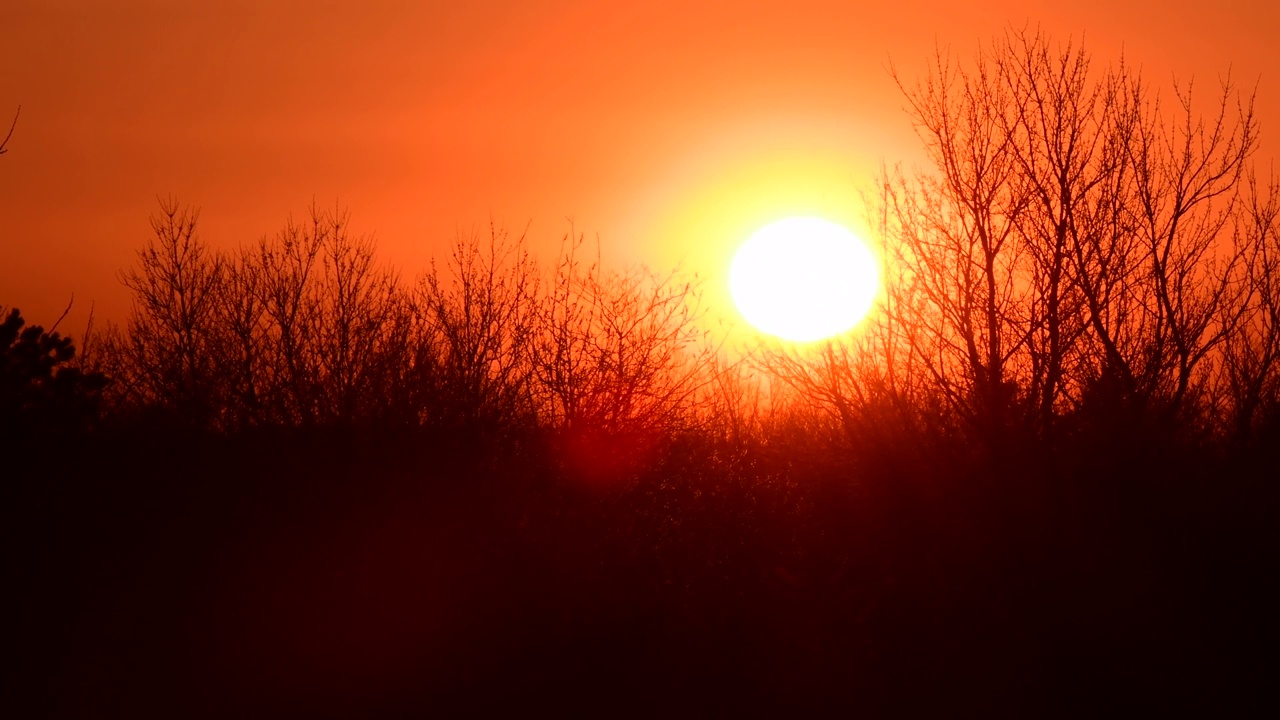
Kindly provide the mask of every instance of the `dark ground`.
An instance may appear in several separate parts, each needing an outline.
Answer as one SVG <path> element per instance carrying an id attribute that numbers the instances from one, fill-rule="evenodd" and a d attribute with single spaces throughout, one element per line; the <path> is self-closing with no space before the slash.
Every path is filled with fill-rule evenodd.
<path id="1" fill-rule="evenodd" d="M 759 446 L 732 453 L 693 437 L 655 452 L 644 467 L 587 482 L 562 469 L 539 442 L 433 432 L 315 431 L 218 438 L 154 429 L 28 441 L 10 451 L 6 535 L 19 691 L 33 709 L 12 717 L 396 717 L 498 715 L 549 710 L 589 716 L 1106 716 L 1161 713 L 1259 717 L 1275 702 L 1277 501 L 1275 444 L 1225 460 L 1206 450 L 1132 447 L 1072 454 L 1037 471 L 1027 457 L 962 460 L 916 446 L 852 458 Z"/>

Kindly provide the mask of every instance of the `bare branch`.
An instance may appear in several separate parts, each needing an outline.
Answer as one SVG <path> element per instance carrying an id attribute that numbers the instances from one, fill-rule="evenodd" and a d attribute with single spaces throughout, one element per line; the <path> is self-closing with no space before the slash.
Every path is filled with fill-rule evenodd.
<path id="1" fill-rule="evenodd" d="M 7 144 L 13 135 L 21 110 L 21 105 L 19 105 L 15 114 L 10 128 L 3 141 L 0 141 L 0 155 L 7 153 Z"/>

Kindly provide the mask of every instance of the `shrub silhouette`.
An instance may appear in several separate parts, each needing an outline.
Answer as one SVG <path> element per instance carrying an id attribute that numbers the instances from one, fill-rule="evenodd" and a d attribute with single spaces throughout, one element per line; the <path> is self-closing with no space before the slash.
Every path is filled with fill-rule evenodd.
<path id="1" fill-rule="evenodd" d="M 19 310 L 15 308 L 8 312 L 0 326 L 0 432 L 8 439 L 33 434 L 72 433 L 89 429 L 98 419 L 101 392 L 108 382 L 102 374 L 77 367 L 75 363 L 76 351 L 72 339 L 38 326 L 26 326 Z"/>

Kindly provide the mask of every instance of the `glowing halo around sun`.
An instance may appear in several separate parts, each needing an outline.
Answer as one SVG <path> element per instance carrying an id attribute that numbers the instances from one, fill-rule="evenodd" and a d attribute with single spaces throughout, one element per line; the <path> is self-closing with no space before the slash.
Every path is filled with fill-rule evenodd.
<path id="1" fill-rule="evenodd" d="M 730 293 L 738 310 L 751 325 L 762 332 L 790 341 L 809 342 L 831 337 L 852 329 L 871 309 L 879 289 L 878 265 L 872 252 L 854 233 L 844 226 L 815 217 L 795 217 L 778 221 L 761 228 L 742 244 L 733 258 L 729 272 Z"/>

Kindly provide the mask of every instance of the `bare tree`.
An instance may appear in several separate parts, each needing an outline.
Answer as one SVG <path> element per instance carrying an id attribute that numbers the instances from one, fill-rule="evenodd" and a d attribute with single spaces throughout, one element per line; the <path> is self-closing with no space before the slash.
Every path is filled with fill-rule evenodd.
<path id="1" fill-rule="evenodd" d="M 1264 207 L 1258 206 L 1247 234 L 1239 199 L 1257 133 L 1250 97 L 1240 95 L 1228 79 L 1208 117 L 1194 109 L 1189 88 L 1175 88 L 1176 112 L 1171 115 L 1126 64 L 1095 70 L 1086 51 L 1075 44 L 1055 45 L 1043 33 L 1011 30 L 964 63 L 938 50 L 924 79 L 911 87 L 899 81 L 931 166 L 913 175 L 884 171 L 880 230 L 887 290 L 877 313 L 854 341 L 835 343 L 818 353 L 766 355 L 765 368 L 836 416 L 853 438 L 870 406 L 915 408 L 897 417 L 920 423 L 938 403 L 995 448 L 1013 432 L 1031 431 L 1051 440 L 1057 419 L 1078 409 L 1120 403 L 1136 412 L 1203 413 L 1222 348 L 1248 315 L 1255 323 L 1261 256 L 1256 250 Z"/>
<path id="2" fill-rule="evenodd" d="M 1008 371 L 1015 354 L 1026 350 L 1031 323 L 1027 298 L 1019 290 L 1027 282 L 1027 249 L 1018 243 L 1020 224 L 1031 200 L 1024 187 L 1014 181 L 1020 167 L 1014 149 L 1015 138 L 1006 131 L 1019 99 L 999 75 L 999 65 L 980 52 L 971 72 L 939 53 L 930 74 L 911 90 L 902 85 L 918 131 L 937 173 L 920 175 L 897 190 L 892 200 L 899 234 L 894 258 L 910 272 L 909 285 L 924 302 L 901 307 L 911 314 L 902 320 L 925 331 L 914 336 L 915 349 L 956 409 L 993 441 L 999 442 L 1019 387 Z"/>
<path id="3" fill-rule="evenodd" d="M 267 422 L 265 396 L 269 395 L 267 381 L 271 368 L 267 365 L 268 319 L 263 289 L 266 278 L 252 250 L 241 248 L 237 256 L 227 263 L 223 281 L 219 286 L 217 331 L 220 354 L 219 377 L 226 384 L 227 424 L 236 427 L 246 427 Z"/>
<path id="4" fill-rule="evenodd" d="M 1136 228 L 1147 267 L 1145 278 L 1150 301 L 1142 304 L 1143 320 L 1151 329 L 1144 376 L 1150 388 L 1163 394 L 1175 412 L 1184 403 L 1198 366 L 1234 328 L 1234 318 L 1222 314 L 1241 285 L 1235 281 L 1245 258 L 1229 228 L 1240 193 L 1247 160 L 1256 148 L 1258 138 L 1252 98 L 1237 98 L 1229 77 L 1223 84 L 1215 113 L 1204 119 L 1193 110 L 1191 86 L 1176 89 L 1176 118 L 1167 121 L 1157 98 L 1148 103 L 1129 143 L 1134 172 Z"/>
<path id="5" fill-rule="evenodd" d="M 1246 292 L 1236 297 L 1235 322 L 1231 332 L 1224 337 L 1221 381 L 1225 386 L 1225 412 L 1228 431 L 1236 442 L 1249 443 L 1262 413 L 1280 405 L 1280 264 L 1280 183 L 1272 176 L 1264 185 L 1252 173 L 1248 178 L 1248 192 L 1237 216 L 1236 229 L 1239 245 L 1248 248 L 1244 263 L 1246 278 Z"/>
<path id="6" fill-rule="evenodd" d="M 324 217 L 314 207 L 309 223 L 297 223 L 291 218 L 275 237 L 259 240 L 255 259 L 262 279 L 259 289 L 269 322 L 267 338 L 269 401 L 275 421 L 291 424 L 297 422 L 309 425 L 317 420 L 319 367 L 313 349 L 317 341 L 315 335 L 320 309 L 314 277 L 319 256 L 330 229 Z"/>
<path id="7" fill-rule="evenodd" d="M 174 198 L 160 199 L 160 213 L 151 217 L 153 236 L 138 254 L 138 265 L 121 274 L 121 280 L 134 294 L 134 308 L 126 326 L 127 334 L 114 333 L 107 336 L 118 359 L 113 368 L 124 392 L 145 403 L 171 406 L 176 413 L 200 425 L 211 421 L 216 408 L 214 346 L 218 293 L 226 267 L 222 258 L 208 250 L 197 233 L 199 211 L 179 204 Z"/>
<path id="8" fill-rule="evenodd" d="M 316 365 L 322 370 L 323 408 L 329 421 L 352 420 L 368 416 L 384 397 L 383 373 L 390 337 L 387 332 L 406 298 L 401 294 L 397 274 L 377 263 L 374 244 L 370 238 L 350 235 L 348 212 L 336 210 L 327 215 L 329 228 L 321 259 L 320 314 L 316 331 Z"/>
<path id="9" fill-rule="evenodd" d="M 586 430 L 608 434 L 644 434 L 669 432 L 678 426 L 691 402 L 711 379 L 706 370 L 714 360 L 714 348 L 705 343 L 705 333 L 698 329 L 699 298 L 694 285 L 671 276 L 659 277 L 640 269 L 626 274 L 605 274 L 597 263 L 585 266 L 578 260 L 581 238 L 570 238 L 542 302 L 534 365 L 537 392 L 544 421 L 567 431 Z"/>
<path id="10" fill-rule="evenodd" d="M 309 224 L 288 223 L 282 232 L 228 257 L 210 252 L 197 236 L 198 212 L 166 199 L 152 223 L 156 238 L 139 253 L 140 264 L 122 275 L 123 282 L 134 292 L 135 306 L 125 331 L 109 330 L 104 337 L 111 371 L 119 380 L 119 391 L 145 406 L 167 406 L 199 426 L 226 429 L 275 424 L 288 425 L 364 421 L 392 411 L 402 368 L 409 360 L 411 325 L 406 296 L 394 272 L 378 264 L 372 239 L 350 235 L 348 215 L 340 209 L 326 213 L 313 208 Z"/>
<path id="11" fill-rule="evenodd" d="M 432 264 L 431 270 L 419 283 L 414 311 L 423 328 L 421 352 L 434 370 L 433 391 L 429 393 L 433 412 L 449 422 L 507 425 L 533 419 L 531 378 L 533 370 L 532 351 L 537 330 L 539 282 L 538 271 L 525 248 L 523 235 L 512 239 L 507 232 L 491 224 L 486 242 L 474 235 L 457 240 L 445 268 Z"/>
<path id="12" fill-rule="evenodd" d="M 306 425 L 365 417 L 387 395 L 388 351 L 405 349 L 404 296 L 395 273 L 377 264 L 373 240 L 350 235 L 348 213 L 339 209 L 326 212 L 313 207 L 307 222 L 298 223 L 290 219 L 276 237 L 261 239 L 253 251 L 243 252 L 231 277 L 238 283 L 224 307 L 231 316 L 227 325 L 240 352 L 261 353 L 261 365 L 247 355 L 240 355 L 241 373 L 250 371 L 261 384 L 242 389 L 241 396 L 251 395 L 270 422 Z"/>
<path id="13" fill-rule="evenodd" d="M 1028 254 L 1026 285 L 1019 290 L 1028 296 L 1025 366 L 1019 374 L 1028 401 L 1027 411 L 1044 433 L 1051 433 L 1055 415 L 1070 396 L 1069 374 L 1085 361 L 1081 340 L 1087 329 L 1086 298 L 1079 283 L 1090 283 L 1096 267 L 1073 277 L 1072 252 L 1089 234 L 1090 219 L 1114 208 L 1115 179 L 1124 175 L 1125 146 L 1135 115 L 1127 92 L 1130 81 L 1123 66 L 1094 78 L 1088 53 L 1071 43 L 1055 49 L 1044 34 L 1009 33 L 994 46 L 999 79 L 1014 99 L 1010 112 L 1002 116 L 1001 132 L 1011 140 L 1010 150 L 1017 169 L 1010 181 L 1027 204 L 1017 224 L 1018 241 Z"/>

